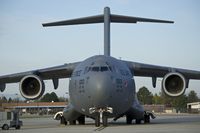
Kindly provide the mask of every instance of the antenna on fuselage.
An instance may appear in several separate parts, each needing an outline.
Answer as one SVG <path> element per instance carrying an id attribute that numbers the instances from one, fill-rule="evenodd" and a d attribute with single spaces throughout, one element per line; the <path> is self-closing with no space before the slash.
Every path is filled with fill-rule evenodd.
<path id="1" fill-rule="evenodd" d="M 110 9 L 109 7 L 105 7 L 104 10 L 104 14 L 102 15 L 92 16 L 81 18 L 74 19 L 68 20 L 54 22 L 41 24 L 44 26 L 42 27 L 55 26 L 73 25 L 84 24 L 100 23 L 104 23 L 104 55 L 109 56 L 110 56 L 110 24 L 111 22 L 116 23 L 129 23 L 146 22 L 163 23 L 175 23 L 172 21 L 162 20 L 156 19 L 142 18 L 138 17 L 126 16 L 112 14 L 110 13 Z"/>

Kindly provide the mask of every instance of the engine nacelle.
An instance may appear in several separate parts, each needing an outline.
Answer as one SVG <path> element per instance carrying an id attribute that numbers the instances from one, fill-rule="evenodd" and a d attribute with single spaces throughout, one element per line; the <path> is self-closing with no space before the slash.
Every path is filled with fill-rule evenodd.
<path id="1" fill-rule="evenodd" d="M 45 86 L 43 80 L 41 80 L 41 78 L 36 75 L 29 75 L 27 76 L 26 76 L 23 78 L 22 79 L 20 82 L 20 87 L 19 87 L 21 95 L 25 98 L 29 100 L 32 100 L 40 98 L 43 94 L 45 90 Z"/>
<path id="2" fill-rule="evenodd" d="M 180 95 L 184 94 L 186 87 L 186 81 L 183 75 L 179 73 L 175 72 L 171 72 L 173 73 L 169 73 L 165 75 L 162 81 L 162 89 L 166 95 L 167 94 L 169 96 L 173 97 L 182 96 Z"/>

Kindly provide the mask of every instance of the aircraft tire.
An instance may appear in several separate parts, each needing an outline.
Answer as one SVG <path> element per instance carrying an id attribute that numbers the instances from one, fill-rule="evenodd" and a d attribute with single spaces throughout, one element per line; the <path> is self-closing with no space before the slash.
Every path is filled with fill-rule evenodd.
<path id="1" fill-rule="evenodd" d="M 69 124 L 72 125 L 76 125 L 76 120 L 73 120 L 69 121 Z"/>
<path id="2" fill-rule="evenodd" d="M 103 115 L 102 119 L 103 125 L 104 127 L 108 126 L 108 120 L 107 116 Z"/>
<path id="3" fill-rule="evenodd" d="M 141 124 L 141 120 L 140 119 L 136 119 L 136 124 Z"/>
<path id="4" fill-rule="evenodd" d="M 100 126 L 100 116 L 98 114 L 95 119 L 95 126 L 98 127 Z"/>
<path id="5" fill-rule="evenodd" d="M 60 124 L 68 125 L 67 124 L 67 122 L 63 116 L 61 116 L 60 120 Z"/>
<path id="6" fill-rule="evenodd" d="M 83 115 L 78 118 L 79 125 L 85 125 L 85 116 Z"/>
<path id="7" fill-rule="evenodd" d="M 132 118 L 128 116 L 126 116 L 126 124 L 132 124 Z"/>
<path id="8" fill-rule="evenodd" d="M 150 123 L 150 116 L 149 115 L 145 115 L 144 119 L 144 123 Z"/>

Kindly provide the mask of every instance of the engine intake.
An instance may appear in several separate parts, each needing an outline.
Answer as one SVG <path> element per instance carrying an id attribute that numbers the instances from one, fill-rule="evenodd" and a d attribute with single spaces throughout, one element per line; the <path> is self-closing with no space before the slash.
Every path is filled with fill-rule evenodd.
<path id="1" fill-rule="evenodd" d="M 32 100 L 40 98 L 43 94 L 45 90 L 45 86 L 43 80 L 41 80 L 41 78 L 36 75 L 29 75 L 27 76 L 26 76 L 23 78 L 22 79 L 20 82 L 20 92 L 23 97 L 29 100 Z"/>
<path id="2" fill-rule="evenodd" d="M 186 81 L 183 75 L 179 73 L 173 72 L 175 73 L 169 73 L 165 75 L 162 81 L 162 89 L 166 95 L 167 94 L 169 96 L 176 97 L 181 95 L 184 94 L 186 87 Z"/>

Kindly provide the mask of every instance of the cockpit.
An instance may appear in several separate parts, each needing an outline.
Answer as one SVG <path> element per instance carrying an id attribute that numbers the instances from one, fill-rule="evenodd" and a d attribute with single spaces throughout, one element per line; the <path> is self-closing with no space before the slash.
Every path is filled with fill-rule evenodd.
<path id="1" fill-rule="evenodd" d="M 108 71 L 112 72 L 112 68 L 109 66 L 92 66 L 90 67 L 85 67 L 84 73 L 87 73 L 91 71 L 96 72 L 104 72 Z"/>
<path id="2" fill-rule="evenodd" d="M 119 63 L 117 65 L 117 63 L 113 61 L 112 63 L 110 60 L 110 62 L 106 60 L 100 56 L 96 56 L 92 58 L 89 59 L 92 61 L 86 61 L 86 63 L 79 68 L 78 68 L 74 71 L 72 76 L 75 77 L 87 74 L 91 72 L 96 73 L 113 73 L 118 74 L 122 76 L 131 76 L 130 72 L 123 65 Z M 94 58 L 96 59 L 93 59 Z"/>

